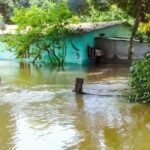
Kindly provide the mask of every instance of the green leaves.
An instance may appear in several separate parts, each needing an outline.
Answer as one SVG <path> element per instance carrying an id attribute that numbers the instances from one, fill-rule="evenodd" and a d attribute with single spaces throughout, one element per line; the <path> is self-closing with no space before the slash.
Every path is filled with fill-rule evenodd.
<path id="1" fill-rule="evenodd" d="M 58 2 L 60 3 L 49 3 L 48 7 L 45 9 L 40 7 L 34 6 L 29 7 L 31 8 L 26 8 L 22 7 L 19 9 L 15 9 L 13 17 L 11 19 L 16 25 L 17 23 L 18 29 L 19 31 L 26 30 L 26 33 L 32 32 L 39 33 L 45 33 L 47 34 L 51 32 L 56 28 L 60 28 L 64 29 L 69 23 L 73 23 L 77 21 L 79 21 L 77 16 L 73 16 L 72 12 L 69 10 L 67 4 L 62 2 Z"/>
<path id="2" fill-rule="evenodd" d="M 108 6 L 110 7 L 109 10 L 105 11 L 99 11 L 94 8 L 95 7 L 91 7 L 89 14 L 86 16 L 81 16 L 82 21 L 84 22 L 84 21 L 88 22 L 92 22 L 107 21 L 112 21 L 117 20 L 125 22 L 129 22 L 131 23 L 133 19 L 132 17 L 131 19 L 131 17 L 127 15 L 127 13 L 119 8 L 115 5 L 110 5 L 112 6 Z"/>
<path id="3" fill-rule="evenodd" d="M 150 34 L 150 14 L 147 14 L 146 16 L 147 22 L 144 22 L 140 24 L 140 28 L 139 28 L 141 32 L 146 34 Z"/>
<path id="4" fill-rule="evenodd" d="M 20 30 L 25 29 L 28 27 L 32 27 L 32 28 L 41 26 L 41 25 L 45 24 L 47 17 L 47 13 L 43 10 L 42 9 L 35 6 L 31 6 L 33 7 L 27 9 L 23 7 L 22 7 L 19 9 L 15 9 L 14 14 L 14 15 L 11 19 L 13 22 L 17 24 Z"/>
<path id="5" fill-rule="evenodd" d="M 60 65 L 64 62 L 66 52 L 65 39 L 69 32 L 68 27 L 67 29 L 68 24 L 76 22 L 79 19 L 75 16 L 74 16 L 68 8 L 67 4 L 63 2 L 58 2 L 60 3 L 49 3 L 47 7 L 48 8 L 45 8 L 34 6 L 27 8 L 22 7 L 18 9 L 15 9 L 13 17 L 11 18 L 13 22 L 17 25 L 18 29 L 18 30 L 17 34 L 13 35 L 10 36 L 13 38 L 7 37 L 5 41 L 7 41 L 8 45 L 15 47 L 17 55 L 17 56 L 22 57 L 24 57 L 24 53 L 28 52 L 31 57 L 35 60 L 40 59 L 44 51 L 48 54 L 50 60 L 54 59 L 56 59 L 51 62 L 58 62 L 56 63 Z"/>
<path id="6" fill-rule="evenodd" d="M 144 59 L 134 61 L 130 69 L 129 80 L 129 84 L 131 88 L 130 101 L 133 101 L 145 103 L 150 101 L 150 57 L 146 56 L 144 57 L 146 58 L 142 58 Z"/>

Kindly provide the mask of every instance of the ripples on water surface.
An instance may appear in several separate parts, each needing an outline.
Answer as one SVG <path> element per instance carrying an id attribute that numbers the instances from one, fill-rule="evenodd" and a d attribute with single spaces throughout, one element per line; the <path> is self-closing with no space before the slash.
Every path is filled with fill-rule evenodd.
<path id="1" fill-rule="evenodd" d="M 0 75 L 2 78 L 2 85 L 0 85 L 0 150 L 150 150 L 150 106 L 138 104 L 128 104 L 126 97 L 116 96 L 121 88 L 122 89 L 127 82 L 128 67 L 124 66 L 109 66 L 111 65 L 92 67 L 66 66 L 65 71 L 61 70 L 53 69 L 47 66 L 42 65 L 40 66 L 34 66 L 26 64 L 22 64 L 6 62 L 0 62 Z M 85 89 L 92 93 L 94 92 L 100 95 L 104 95 L 109 93 L 114 96 L 75 95 L 72 91 L 74 80 L 76 76 L 84 77 L 86 83 L 84 89 Z"/>

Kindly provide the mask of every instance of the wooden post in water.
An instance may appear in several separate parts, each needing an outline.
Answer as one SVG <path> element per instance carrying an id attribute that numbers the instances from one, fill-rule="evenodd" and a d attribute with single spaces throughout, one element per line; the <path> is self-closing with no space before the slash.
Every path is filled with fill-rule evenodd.
<path id="1" fill-rule="evenodd" d="M 79 94 L 83 93 L 83 85 L 84 79 L 82 78 L 76 78 L 75 85 L 75 90 L 74 91 Z"/>

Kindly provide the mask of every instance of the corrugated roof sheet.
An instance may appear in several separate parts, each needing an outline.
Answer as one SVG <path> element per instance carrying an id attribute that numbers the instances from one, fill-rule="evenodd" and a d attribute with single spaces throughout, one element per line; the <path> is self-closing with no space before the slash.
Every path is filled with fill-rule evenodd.
<path id="1" fill-rule="evenodd" d="M 90 23 L 83 23 L 71 25 L 68 27 L 73 31 L 79 33 L 84 33 L 89 32 L 100 29 L 110 27 L 116 25 L 122 24 L 122 22 L 118 21 L 113 21 L 109 22 L 104 22 Z"/>

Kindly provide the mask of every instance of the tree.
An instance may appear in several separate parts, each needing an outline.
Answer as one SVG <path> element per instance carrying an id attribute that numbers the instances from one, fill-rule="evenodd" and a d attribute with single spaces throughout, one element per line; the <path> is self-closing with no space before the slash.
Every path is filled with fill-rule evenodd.
<path id="1" fill-rule="evenodd" d="M 0 13 L 4 20 L 6 23 L 6 21 L 9 22 L 9 17 L 11 13 L 13 5 L 13 4 L 12 0 L 0 0 Z"/>
<path id="2" fill-rule="evenodd" d="M 17 56 L 22 58 L 25 56 L 30 55 L 34 60 L 41 59 L 43 53 L 47 53 L 52 64 L 63 65 L 66 53 L 66 48 L 65 39 L 69 33 L 68 24 L 73 23 L 78 19 L 74 16 L 68 8 L 66 3 L 61 2 L 56 4 L 51 2 L 46 9 L 44 8 L 39 7 L 35 6 L 31 6 L 30 8 L 26 8 L 22 7 L 18 9 L 15 9 L 14 14 L 12 18 L 12 20 L 18 27 L 18 32 L 14 35 L 10 35 L 6 37 L 4 41 L 5 41 L 9 44 L 8 45 L 15 48 L 15 53 L 16 51 Z"/>
<path id="3" fill-rule="evenodd" d="M 14 8 L 21 7 L 21 6 L 28 7 L 29 5 L 29 1 L 27 0 L 0 0 L 0 14 L 3 16 L 4 22 L 10 23 L 11 22 L 10 18 L 14 9 Z"/>
<path id="4" fill-rule="evenodd" d="M 132 60 L 133 54 L 133 42 L 137 32 L 140 22 L 147 22 L 146 14 L 150 14 L 150 0 L 105 0 L 104 2 L 109 5 L 106 6 L 109 6 L 111 4 L 115 4 L 120 8 L 127 12 L 128 14 L 129 15 L 135 18 L 135 19 L 131 35 L 129 44 L 128 55 L 129 60 Z M 98 5 L 97 0 L 91 0 L 93 4 L 94 4 L 94 3 Z"/>
<path id="5" fill-rule="evenodd" d="M 137 9 L 136 7 L 137 10 L 135 15 L 135 19 L 132 31 L 130 39 L 129 47 L 128 52 L 128 59 L 130 60 L 134 59 L 131 57 L 133 57 L 133 53 L 134 53 L 133 49 L 133 45 L 134 39 L 136 35 L 139 25 L 139 22 L 140 24 L 142 17 L 141 19 L 142 11 L 142 7 L 143 3 L 142 5 L 142 0 L 139 0 L 137 3 Z"/>
<path id="6" fill-rule="evenodd" d="M 31 6 L 35 6 L 33 5 L 40 7 L 47 8 L 49 2 L 53 2 L 57 0 L 0 0 L 0 13 L 3 17 L 4 18 L 4 22 L 8 23 L 12 23 L 10 19 L 12 15 L 13 10 L 16 8 L 24 7 L 27 8 Z"/>
<path id="7" fill-rule="evenodd" d="M 131 88 L 130 99 L 130 101 L 133 101 L 145 103 L 150 102 L 150 54 L 148 53 L 146 53 L 144 58 L 137 60 L 133 62 L 131 68 L 130 67 L 129 80 L 129 84 Z M 150 44 L 150 15 L 147 15 L 146 20 L 147 18 L 147 22 L 145 24 L 144 22 L 140 24 L 140 32 L 142 32 L 147 35 L 148 35 L 148 41 Z"/>
<path id="8" fill-rule="evenodd" d="M 131 35 L 130 40 L 128 52 L 128 59 L 131 60 L 132 60 L 133 54 L 133 41 L 136 35 L 140 22 L 147 22 L 146 15 L 149 14 L 150 14 L 150 7 L 147 6 L 150 6 L 150 0 L 111 0 L 115 3 L 121 8 L 125 10 L 128 14 L 134 17 L 135 19 Z"/>

